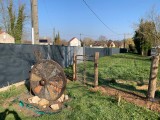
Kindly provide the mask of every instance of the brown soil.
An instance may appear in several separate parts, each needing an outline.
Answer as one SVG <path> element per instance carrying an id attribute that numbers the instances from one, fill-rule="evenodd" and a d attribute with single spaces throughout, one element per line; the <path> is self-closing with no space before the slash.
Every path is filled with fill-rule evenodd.
<path id="1" fill-rule="evenodd" d="M 51 104 L 49 105 L 45 108 L 41 107 L 35 104 L 30 104 L 28 100 L 28 98 L 30 98 L 34 96 L 28 93 L 21 93 L 18 97 L 17 101 L 16 98 L 17 97 L 12 97 L 5 100 L 2 105 L 4 109 L 7 109 L 11 106 L 16 112 L 24 114 L 26 117 L 30 117 L 32 116 L 34 117 L 41 116 L 35 112 L 34 109 L 30 109 L 25 106 L 25 104 L 22 108 L 19 104 L 19 101 L 21 101 L 30 105 L 32 105 L 39 108 L 39 110 L 46 112 L 51 112 L 49 113 L 54 112 L 58 112 L 59 110 L 58 111 L 54 111 L 50 108 L 50 105 L 51 105 L 55 103 L 57 103 L 59 106 L 61 111 L 62 108 L 63 110 L 64 106 L 62 101 L 62 103 L 60 102 L 50 101 L 50 103 Z M 67 79 L 67 83 L 71 82 L 69 81 L 71 80 Z M 66 102 L 68 101 L 63 101 L 65 102 Z"/>
<path id="2" fill-rule="evenodd" d="M 147 100 L 144 96 L 136 95 L 136 94 L 123 91 L 115 89 L 110 87 L 104 86 L 100 86 L 98 87 L 89 89 L 93 92 L 99 91 L 104 95 L 114 96 L 114 97 L 118 98 L 120 95 L 121 99 L 122 99 L 129 102 L 137 105 L 138 106 L 144 107 L 154 111 L 160 112 L 160 102 L 159 104 L 158 100 L 153 102 Z M 145 85 L 145 87 L 143 89 L 147 87 Z"/>
<path id="3" fill-rule="evenodd" d="M 19 97 L 21 98 L 17 99 L 17 101 L 15 97 L 10 98 L 5 101 L 4 100 L 3 107 L 3 108 L 7 108 L 6 109 L 10 106 L 12 106 L 16 112 L 24 114 L 26 116 L 34 116 L 34 117 L 39 115 L 37 114 L 33 111 L 24 106 L 25 107 L 21 107 L 19 104 L 19 101 L 22 100 L 24 102 L 26 102 L 27 98 L 32 97 L 30 95 L 26 94 L 22 93 L 24 94 L 21 94 Z M 15 99 L 16 101 L 14 102 Z"/>

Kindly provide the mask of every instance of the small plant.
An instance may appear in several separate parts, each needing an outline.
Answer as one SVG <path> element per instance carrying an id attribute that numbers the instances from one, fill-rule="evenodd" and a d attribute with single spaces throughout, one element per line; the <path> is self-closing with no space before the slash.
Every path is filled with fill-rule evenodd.
<path id="1" fill-rule="evenodd" d="M 137 85 L 140 86 L 144 85 L 144 81 L 142 76 L 141 78 L 140 76 L 139 81 L 137 81 Z"/>
<path id="2" fill-rule="evenodd" d="M 115 84 L 116 83 L 116 79 L 112 78 L 110 81 L 110 83 Z"/>
<path id="3" fill-rule="evenodd" d="M 118 106 L 120 106 L 121 99 L 121 95 L 118 91 L 116 94 L 116 98 Z"/>

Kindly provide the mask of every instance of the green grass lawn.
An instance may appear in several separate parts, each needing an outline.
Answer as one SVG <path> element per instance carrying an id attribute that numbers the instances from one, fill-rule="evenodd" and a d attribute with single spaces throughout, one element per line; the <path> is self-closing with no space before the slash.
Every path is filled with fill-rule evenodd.
<path id="1" fill-rule="evenodd" d="M 160 116 L 158 113 L 149 110 L 124 101 L 122 100 L 119 107 L 117 101 L 118 100 L 113 97 L 108 96 L 104 96 L 99 92 L 94 93 L 89 90 L 90 87 L 83 86 L 83 85 L 78 82 L 70 82 L 67 86 L 66 92 L 69 96 L 71 101 L 64 103 L 65 107 L 61 112 L 55 114 L 49 115 L 45 115 L 38 117 L 32 117 L 24 114 L 14 109 L 14 106 L 10 105 L 7 109 L 12 110 L 10 111 L 14 110 L 19 116 L 22 120 L 50 120 L 54 119 L 65 120 L 126 120 L 130 119 L 137 120 L 155 120 L 159 118 Z M 12 114 L 8 114 L 10 115 L 7 115 L 6 120 L 14 120 L 14 116 Z M 15 89 L 14 92 L 11 92 L 13 94 L 9 97 L 15 96 L 17 96 L 17 93 Z M 0 98 L 7 99 L 8 97 L 3 98 L 2 96 L 7 92 L 3 93 L 0 93 Z M 3 112 L 6 108 L 0 107 L 0 112 Z"/>
<path id="2" fill-rule="evenodd" d="M 148 80 L 150 71 L 150 67 L 151 61 L 146 57 L 141 57 L 137 55 L 129 54 L 118 54 L 120 55 L 115 55 L 107 57 L 105 57 L 99 60 L 99 73 L 102 79 L 111 78 L 117 79 L 130 80 Z"/>
<path id="3" fill-rule="evenodd" d="M 101 59 L 100 58 L 99 65 L 99 74 L 100 74 L 102 79 L 111 78 L 117 79 L 130 80 L 136 80 L 134 81 L 143 80 L 148 80 L 149 78 L 150 69 L 151 59 L 150 61 L 148 57 L 142 57 L 138 55 L 134 54 L 117 54 L 119 55 L 108 56 L 110 57 L 105 57 Z"/>
<path id="4" fill-rule="evenodd" d="M 146 95 L 147 90 L 136 90 L 136 87 L 138 83 L 140 85 L 147 84 L 149 80 L 150 71 L 151 61 L 150 57 L 143 57 L 139 55 L 135 54 L 126 53 L 124 54 L 118 54 L 110 56 L 102 57 L 99 60 L 98 68 L 99 70 L 99 84 L 102 85 L 106 85 L 123 90 L 130 91 Z M 86 80 L 93 83 L 94 79 L 94 63 L 89 61 L 86 65 Z M 80 80 L 82 81 L 83 79 L 84 66 L 81 62 L 81 64 L 78 64 L 77 68 L 78 74 Z M 120 84 L 107 82 L 110 80 L 122 80 L 126 82 L 128 83 L 126 84 Z M 72 67 L 70 67 L 66 69 L 66 74 L 70 76 L 72 76 Z M 159 71 L 157 86 L 160 86 L 160 73 Z M 160 96 L 160 94 L 158 90 L 156 93 L 156 96 Z"/>
<path id="5" fill-rule="evenodd" d="M 65 93 L 69 95 L 70 99 L 69 101 L 64 103 L 65 107 L 61 112 L 55 114 L 49 115 L 45 115 L 38 117 L 34 117 L 30 116 L 18 111 L 18 110 L 14 109 L 14 105 L 9 105 L 6 109 L 3 105 L 3 102 L 13 97 L 15 98 L 21 94 L 19 93 L 24 93 L 28 91 L 24 86 L 16 88 L 14 87 L 8 91 L 0 93 L 0 114 L 7 109 L 11 110 L 16 112 L 22 120 L 50 120 L 54 119 L 65 120 L 156 120 L 160 119 L 160 115 L 158 113 L 154 112 L 142 107 L 139 107 L 133 104 L 127 102 L 123 100 L 121 101 L 120 106 L 118 106 L 117 99 L 113 97 L 107 96 L 102 95 L 100 91 L 95 93 L 90 91 L 90 86 L 84 86 L 79 82 L 69 82 L 66 89 Z M 118 88 L 132 91 L 135 90 L 134 85 L 111 83 L 105 82 L 109 79 L 122 79 L 128 81 L 139 81 L 148 80 L 149 76 L 150 64 L 151 61 L 146 57 L 141 57 L 137 55 L 127 54 L 120 54 L 118 55 L 108 56 L 99 59 L 99 75 L 100 85 L 107 85 Z M 87 62 L 87 80 L 94 80 L 93 73 L 93 62 Z M 72 76 L 72 68 L 70 67 L 64 70 L 68 76 Z M 8 114 L 6 120 L 14 120 L 14 116 L 12 114 Z M 78 65 L 79 70 L 83 72 L 83 64 Z M 135 92 L 140 92 L 139 90 Z"/>
<path id="6" fill-rule="evenodd" d="M 151 61 L 149 57 L 143 57 L 136 54 L 116 54 L 118 55 L 114 55 L 100 58 L 99 61 L 99 80 L 104 79 L 102 80 L 110 78 L 117 79 L 129 80 L 140 81 L 144 80 L 145 81 L 149 79 L 150 69 Z M 94 66 L 93 62 L 87 62 L 86 69 L 87 78 L 91 76 L 93 79 L 94 73 Z M 78 67 L 78 74 L 82 74 L 83 72 L 83 64 L 79 64 Z M 71 67 L 67 69 L 67 74 L 71 75 L 72 77 L 72 69 Z M 160 74 L 159 77 L 160 79 Z"/>

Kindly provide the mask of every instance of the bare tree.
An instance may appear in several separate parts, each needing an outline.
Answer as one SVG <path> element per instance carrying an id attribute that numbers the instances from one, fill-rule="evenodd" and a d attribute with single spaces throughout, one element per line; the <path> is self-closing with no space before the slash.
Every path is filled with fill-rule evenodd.
<path id="1" fill-rule="evenodd" d="M 89 46 L 93 44 L 94 42 L 94 40 L 93 39 L 89 37 L 85 37 L 83 40 L 83 44 L 84 42 L 85 46 Z"/>
<path id="2" fill-rule="evenodd" d="M 24 24 L 26 20 L 27 16 L 25 12 L 25 3 L 20 3 L 20 0 L 18 6 L 15 7 L 15 5 L 13 1 L 14 0 L 1 0 L 0 3 L 0 13 L 1 11 L 0 17 L 0 21 L 2 29 L 9 33 L 11 35 L 15 38 L 16 43 L 21 43 L 21 41 L 24 29 Z M 18 7 L 18 9 L 15 8 Z"/>
<path id="3" fill-rule="evenodd" d="M 7 9 L 6 9 L 8 4 L 8 0 L 6 0 L 4 3 L 4 0 L 0 0 L 0 15 L 1 13 L 0 18 L 0 22 L 1 20 L 0 24 L 1 28 L 6 30 L 7 32 L 8 30 L 8 21 L 9 23 L 8 19 L 9 21 L 9 16 L 7 14 Z"/>
<path id="4" fill-rule="evenodd" d="M 147 20 L 154 23 L 155 27 L 155 31 L 153 32 L 152 33 L 154 37 L 152 38 L 154 39 L 153 46 L 155 47 L 160 44 L 160 15 L 157 11 L 155 6 L 153 6 L 149 12 L 147 14 L 146 20 Z"/>
<path id="5" fill-rule="evenodd" d="M 99 37 L 99 41 L 106 41 L 107 40 L 106 36 L 102 35 L 100 36 Z"/>
<path id="6" fill-rule="evenodd" d="M 150 75 L 149 83 L 148 87 L 147 98 L 152 99 L 155 97 L 156 87 L 157 76 L 158 72 L 159 60 L 159 52 L 157 55 L 152 58 L 151 70 Z M 151 10 L 149 12 L 146 18 L 149 21 L 153 22 L 155 26 L 153 27 L 155 28 L 154 32 L 151 32 L 151 33 L 153 37 L 152 39 L 154 40 L 153 44 L 151 44 L 155 47 L 157 47 L 160 43 L 160 15 L 156 10 L 155 6 L 153 6 Z"/>

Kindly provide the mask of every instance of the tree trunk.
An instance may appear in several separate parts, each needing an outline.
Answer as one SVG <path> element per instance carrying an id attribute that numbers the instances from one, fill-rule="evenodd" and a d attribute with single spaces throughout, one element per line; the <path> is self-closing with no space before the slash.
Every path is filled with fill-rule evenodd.
<path id="1" fill-rule="evenodd" d="M 144 55 L 144 51 L 142 49 L 141 54 L 143 57 Z"/>
<path id="2" fill-rule="evenodd" d="M 155 55 L 157 56 L 153 56 L 152 59 L 150 71 L 150 75 L 148 89 L 147 98 L 149 99 L 153 99 L 155 97 L 156 85 L 158 71 L 159 61 L 159 55 Z"/>

